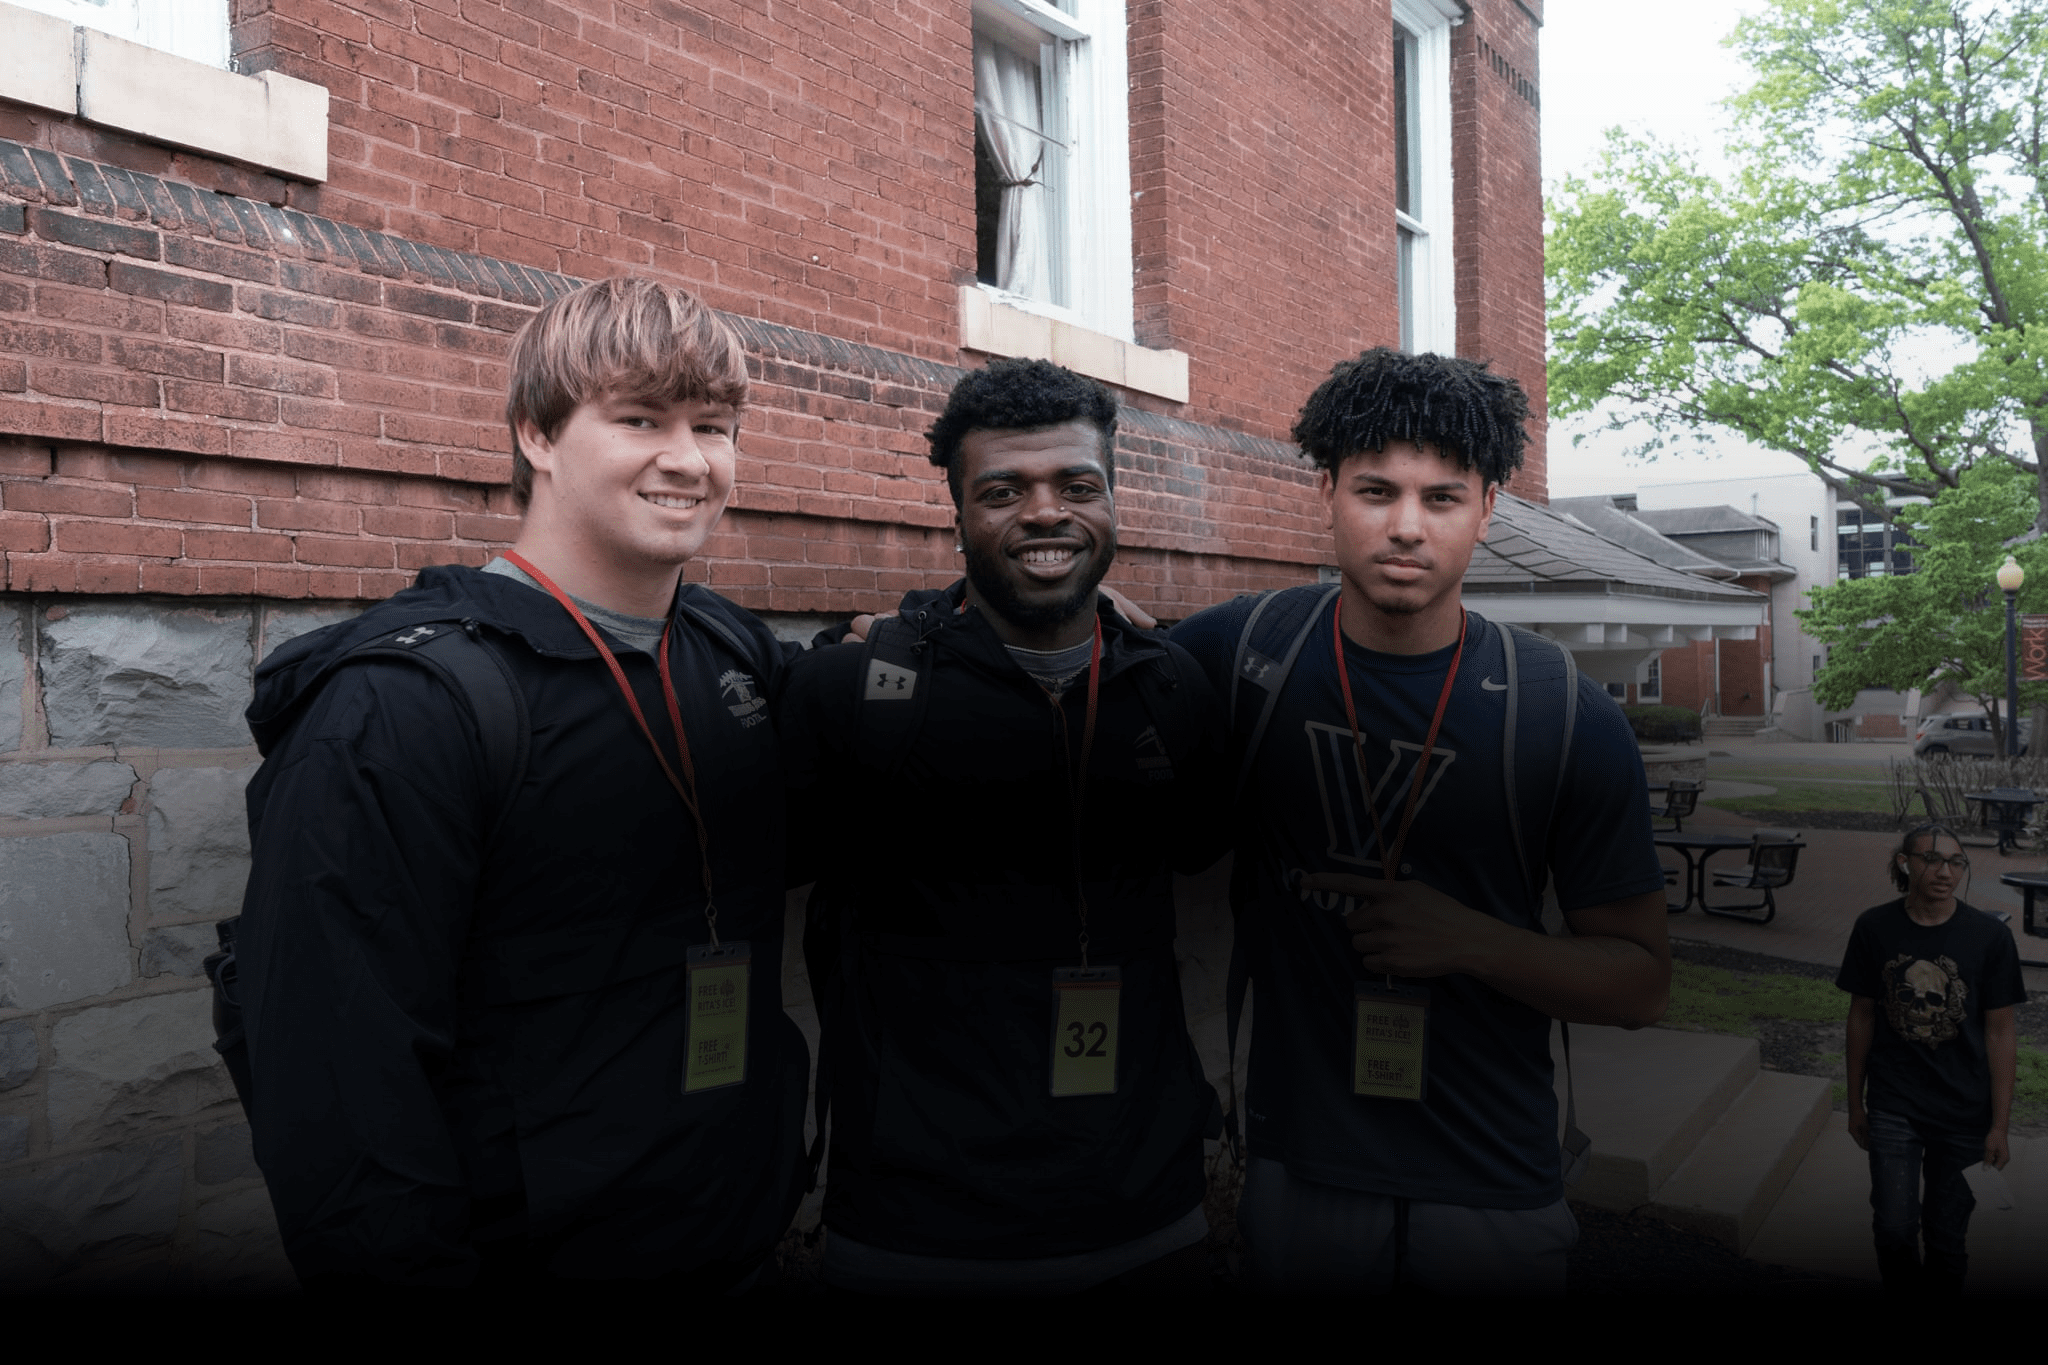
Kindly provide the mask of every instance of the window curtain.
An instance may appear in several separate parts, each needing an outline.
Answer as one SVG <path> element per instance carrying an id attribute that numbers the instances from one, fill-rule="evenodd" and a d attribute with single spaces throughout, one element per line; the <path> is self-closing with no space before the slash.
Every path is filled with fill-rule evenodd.
<path id="1" fill-rule="evenodd" d="M 1051 282 L 1048 198 L 1042 176 L 1048 145 L 1043 135 L 1038 64 L 986 39 L 976 40 L 976 117 L 986 148 L 1002 180 L 996 243 L 996 282 L 1001 289 L 1032 298 L 1049 299 Z"/>

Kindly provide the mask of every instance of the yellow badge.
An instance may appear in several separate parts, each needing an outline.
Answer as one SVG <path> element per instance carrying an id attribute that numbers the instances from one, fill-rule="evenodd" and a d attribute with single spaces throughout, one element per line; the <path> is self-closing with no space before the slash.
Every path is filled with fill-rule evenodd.
<path id="1" fill-rule="evenodd" d="M 1053 972 L 1054 1016 L 1050 1094 L 1055 1097 L 1064 1097 L 1115 1093 L 1117 1076 L 1117 1051 L 1121 982 L 1119 967 L 1058 968 Z"/>
<path id="2" fill-rule="evenodd" d="M 1425 1089 L 1425 1050 L 1428 1004 L 1427 989 L 1399 987 L 1374 987 L 1360 984 L 1355 987 L 1356 1023 L 1354 1062 L 1354 1094 L 1408 1100 L 1422 1100 Z"/>
<path id="3" fill-rule="evenodd" d="M 747 1055 L 750 946 L 744 942 L 692 947 L 688 954 L 687 976 L 688 1010 L 685 1063 L 682 1090 L 687 1094 L 743 1083 L 746 1077 Z"/>

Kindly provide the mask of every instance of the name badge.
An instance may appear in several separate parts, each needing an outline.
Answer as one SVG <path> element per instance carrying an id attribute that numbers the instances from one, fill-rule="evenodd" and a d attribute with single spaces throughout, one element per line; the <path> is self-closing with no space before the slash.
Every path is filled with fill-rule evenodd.
<path id="1" fill-rule="evenodd" d="M 747 1075 L 748 1003 L 751 956 L 749 943 L 737 942 L 715 946 L 701 945 L 688 949 L 686 981 L 688 997 L 685 1066 L 681 1090 L 687 1094 L 743 1083 Z"/>
<path id="2" fill-rule="evenodd" d="M 1050 1094 L 1055 1097 L 1112 1094 L 1116 1088 L 1121 975 L 1118 966 L 1055 969 L 1053 974 L 1054 1016 Z"/>
<path id="3" fill-rule="evenodd" d="M 1426 1090 L 1425 1051 L 1429 997 L 1427 987 L 1374 986 L 1361 983 L 1355 986 L 1356 1024 L 1354 1058 L 1354 1094 L 1408 1100 L 1422 1100 Z"/>

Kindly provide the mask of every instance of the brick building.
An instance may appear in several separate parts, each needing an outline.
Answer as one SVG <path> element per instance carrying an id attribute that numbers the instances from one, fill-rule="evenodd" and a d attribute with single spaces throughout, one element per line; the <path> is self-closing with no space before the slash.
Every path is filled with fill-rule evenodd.
<path id="1" fill-rule="evenodd" d="M 1542 0 L 1337 0 L 1321 5 L 1144 0 L 199 0 L 175 7 L 18 0 L 0 13 L 0 602 L 0 1285 L 94 1276 L 235 1282 L 276 1274 L 262 1186 L 211 1051 L 198 963 L 244 874 L 239 796 L 256 759 L 240 721 L 255 661 L 283 639 L 400 589 L 423 564 L 482 561 L 513 534 L 501 387 L 508 337 L 536 305 L 582 280 L 631 271 L 680 281 L 727 314 L 748 345 L 757 382 L 730 512 L 693 575 L 793 630 L 955 578 L 950 506 L 920 435 L 960 370 L 998 354 L 1046 355 L 1114 384 L 1126 408 L 1119 454 L 1122 555 L 1111 581 L 1168 620 L 1239 591 L 1306 580 L 1330 560 L 1309 470 L 1284 439 L 1297 405 L 1335 360 L 1378 342 L 1485 357 L 1523 382 L 1540 413 L 1544 394 L 1537 59 Z M 1541 423 L 1519 492 L 1543 500 Z"/>

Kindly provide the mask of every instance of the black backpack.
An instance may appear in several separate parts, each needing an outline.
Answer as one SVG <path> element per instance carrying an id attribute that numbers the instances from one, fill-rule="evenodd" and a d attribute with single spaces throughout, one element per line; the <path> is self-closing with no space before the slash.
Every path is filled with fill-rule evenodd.
<path id="1" fill-rule="evenodd" d="M 430 669 L 457 695 L 465 700 L 477 723 L 491 790 L 498 795 L 492 830 L 503 822 L 524 776 L 530 748 L 531 725 L 523 695 L 499 649 L 485 641 L 476 619 L 416 622 L 380 635 L 350 650 L 334 667 L 360 659 L 399 659 Z M 216 923 L 218 950 L 202 962 L 213 989 L 214 1047 L 222 1056 L 245 1112 L 249 1109 L 252 1085 L 243 1012 L 237 993 L 236 933 L 239 915 Z M 758 668 L 761 662 L 738 634 L 717 616 L 686 601 L 681 609 L 741 659 Z"/>
<path id="2" fill-rule="evenodd" d="M 1501 640 L 1504 655 L 1503 784 L 1508 794 L 1510 834 L 1531 889 L 1541 896 L 1548 879 L 1542 856 L 1561 786 L 1577 717 L 1578 673 L 1570 651 L 1525 629 L 1489 622 Z M 1232 792 L 1234 803 L 1240 802 L 1278 699 L 1304 644 L 1341 585 L 1308 585 L 1262 593 L 1252 602 L 1235 649 L 1228 701 L 1233 734 L 1244 753 Z M 1242 949 L 1234 941 L 1226 988 L 1226 1025 L 1230 1106 L 1225 1116 L 1225 1137 L 1235 1160 L 1242 1161 L 1243 1149 L 1235 1081 L 1237 1037 L 1250 977 Z M 1590 1139 L 1578 1128 L 1570 1062 L 1569 1027 L 1561 1024 L 1567 1076 L 1566 1128 L 1562 1143 L 1564 1182 L 1569 1185 L 1582 1178 L 1590 1158 Z M 1517 715 L 1524 706 L 1543 717 L 1558 716 L 1561 741 L 1552 757 L 1546 745 L 1517 762 L 1523 740 Z M 1240 914 L 1255 895 L 1251 870 L 1242 860 L 1233 870 L 1232 904 Z M 1538 831 L 1540 838 L 1526 839 L 1524 830 Z"/>

